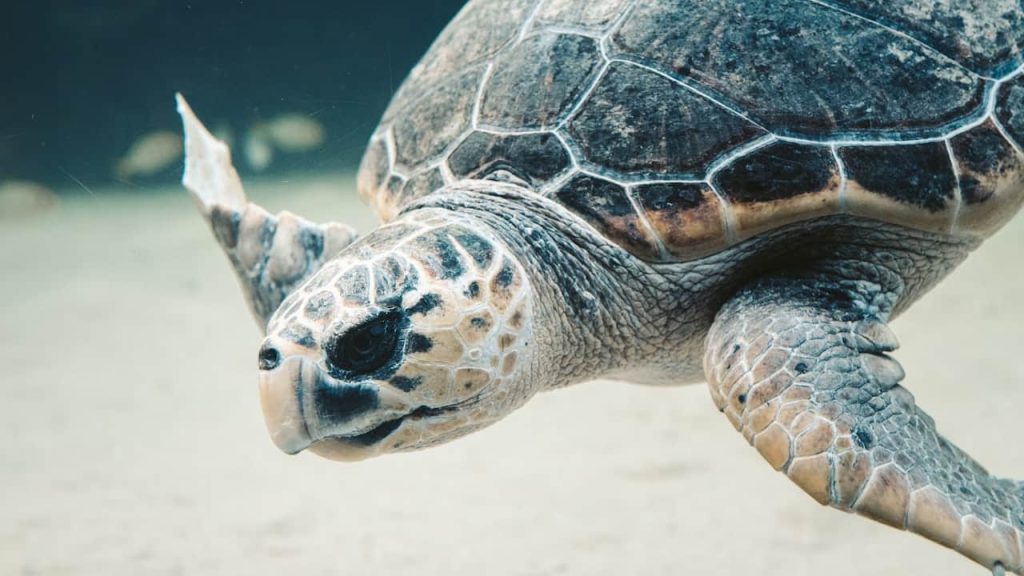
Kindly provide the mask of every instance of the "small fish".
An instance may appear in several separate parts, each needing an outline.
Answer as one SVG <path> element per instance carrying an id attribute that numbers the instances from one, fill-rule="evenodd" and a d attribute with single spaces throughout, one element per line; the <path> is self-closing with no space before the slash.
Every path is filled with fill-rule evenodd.
<path id="1" fill-rule="evenodd" d="M 154 174 L 172 165 L 181 158 L 183 149 L 181 136 L 175 132 L 165 131 L 155 131 L 139 137 L 131 146 L 125 155 L 115 165 L 116 176 L 121 179 L 129 179 L 136 176 L 145 176 Z"/>
<path id="2" fill-rule="evenodd" d="M 325 138 L 325 131 L 323 125 L 315 119 L 300 114 L 290 113 L 277 116 L 266 122 L 258 125 L 254 128 L 254 132 L 261 132 L 280 150 L 287 152 L 302 152 L 312 150 L 321 146 Z"/>
<path id="3" fill-rule="evenodd" d="M 255 131 L 251 131 L 246 134 L 243 151 L 246 161 L 250 168 L 257 172 L 262 171 L 267 168 L 273 159 L 273 149 L 270 140 L 263 132 Z"/>
<path id="4" fill-rule="evenodd" d="M 35 213 L 40 213 L 55 208 L 58 203 L 58 197 L 54 192 L 42 185 L 31 181 L 9 180 L 0 182 L 0 219 L 17 217 Z"/>

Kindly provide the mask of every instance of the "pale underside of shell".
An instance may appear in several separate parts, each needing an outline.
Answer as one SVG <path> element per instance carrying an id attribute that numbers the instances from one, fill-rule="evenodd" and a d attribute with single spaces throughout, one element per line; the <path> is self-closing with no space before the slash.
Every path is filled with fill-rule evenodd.
<path id="1" fill-rule="evenodd" d="M 645 260 L 670 262 L 699 258 L 772 229 L 822 216 L 848 214 L 954 236 L 985 237 L 1005 223 L 1024 201 L 1024 78 L 1020 51 L 1024 41 L 1024 12 L 1015 0 L 974 0 L 958 4 L 933 0 L 782 0 L 775 2 L 720 0 L 540 0 L 473 0 L 455 18 L 399 90 L 370 143 L 359 176 L 360 191 L 386 221 L 411 202 L 459 180 L 491 178 L 514 181 L 565 206 L 612 241 Z"/>

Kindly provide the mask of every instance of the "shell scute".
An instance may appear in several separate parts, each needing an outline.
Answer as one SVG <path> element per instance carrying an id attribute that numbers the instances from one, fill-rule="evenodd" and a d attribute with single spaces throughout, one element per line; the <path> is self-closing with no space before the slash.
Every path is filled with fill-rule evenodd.
<path id="1" fill-rule="evenodd" d="M 588 161 L 624 174 L 667 174 L 702 177 L 709 163 L 725 151 L 763 134 L 760 128 L 677 83 L 648 69 L 615 61 L 576 116 L 570 120 L 569 129 Z"/>
<path id="2" fill-rule="evenodd" d="M 476 67 L 447 80 L 425 95 L 394 123 L 394 133 L 397 156 L 396 163 L 399 169 L 410 171 L 432 159 L 439 157 L 449 144 L 468 129 L 475 101 L 475 96 L 484 68 Z"/>
<path id="3" fill-rule="evenodd" d="M 853 12 L 877 22 L 900 30 L 936 50 L 978 72 L 996 74 L 1010 62 L 1013 66 L 1020 62 L 1020 49 L 1024 44 L 1024 18 L 1017 0 L 974 0 L 928 3 L 927 8 L 918 0 L 831 0 L 836 6 Z"/>
<path id="4" fill-rule="evenodd" d="M 626 0 L 546 0 L 536 15 L 536 25 L 541 26 L 561 25 L 601 31 L 606 28 L 622 11 L 630 3 Z"/>
<path id="5" fill-rule="evenodd" d="M 845 166 L 849 180 L 847 191 L 849 211 L 854 214 L 888 221 L 899 220 L 916 223 L 919 228 L 943 232 L 950 230 L 958 191 L 958 184 L 948 149 L 943 141 L 929 143 L 895 146 L 861 146 L 840 148 L 839 154 Z"/>
<path id="6" fill-rule="evenodd" d="M 978 107 L 984 94 L 980 79 L 910 39 L 854 16 L 803 0 L 754 1 L 716 0 L 673 0 L 661 2 L 641 2 L 612 37 L 619 53 L 640 58 L 696 81 L 748 113 L 771 130 L 808 135 L 828 135 L 840 131 L 884 132 L 937 125 L 957 118 Z"/>
<path id="7" fill-rule="evenodd" d="M 1005 129 L 1008 135 L 1013 138 L 1019 149 L 1024 141 L 1024 75 L 1020 75 L 1002 85 L 997 96 L 995 111 L 995 116 L 999 122 Z"/>
<path id="8" fill-rule="evenodd" d="M 373 202 L 375 195 L 388 179 L 390 171 L 390 162 L 385 142 L 382 138 L 377 138 L 370 141 L 361 163 L 357 180 L 357 187 L 360 195 L 366 202 Z"/>
<path id="9" fill-rule="evenodd" d="M 536 189 L 567 170 L 571 163 L 569 153 L 554 134 L 544 133 L 517 135 L 502 135 L 490 133 L 474 132 L 452 152 L 448 160 L 449 168 L 456 177 L 482 179 L 499 170 L 508 171 Z"/>
<path id="10" fill-rule="evenodd" d="M 839 206 L 842 177 L 830 149 L 823 146 L 777 142 L 754 151 L 738 159 L 718 172 L 715 178 L 716 187 L 732 206 L 737 236 L 741 238 L 752 236 L 762 231 L 798 221 L 837 212 Z"/>
<path id="11" fill-rule="evenodd" d="M 631 252 L 652 260 L 659 256 L 658 244 L 651 231 L 646 228 L 629 197 L 625 188 L 619 184 L 590 175 L 581 174 L 574 177 L 554 194 L 556 198 L 610 239 Z"/>
<path id="12" fill-rule="evenodd" d="M 989 121 L 984 124 L 951 139 L 951 149 L 957 162 L 963 200 L 957 223 L 958 230 L 980 234 L 988 234 L 1004 224 L 1016 211 L 1024 197 L 1021 191 L 1024 186 L 1024 158 L 1003 136 L 993 122 Z"/>
<path id="13" fill-rule="evenodd" d="M 445 184 L 443 175 L 438 168 L 432 168 L 419 172 L 408 179 L 403 186 L 400 194 L 399 203 L 404 204 L 427 195 L 440 188 Z"/>
<path id="14" fill-rule="evenodd" d="M 527 16 L 532 6 L 519 0 L 469 1 L 439 36 L 425 56 L 412 70 L 407 81 L 402 84 L 384 115 L 383 122 L 387 123 L 401 115 L 405 115 L 407 106 L 442 81 L 492 57 L 515 39 L 521 23 Z"/>
<path id="15" fill-rule="evenodd" d="M 558 123 L 568 108 L 568 104 L 577 99 L 591 81 L 600 61 L 597 42 L 592 38 L 569 34 L 544 33 L 530 36 L 496 60 L 493 71 L 486 87 L 480 107 L 480 121 L 481 125 L 501 127 L 505 129 L 543 129 L 552 127 Z"/>
<path id="16" fill-rule="evenodd" d="M 634 193 L 638 204 L 654 231 L 661 240 L 668 254 L 677 259 L 688 260 L 716 252 L 727 244 L 726 228 L 721 202 L 710 186 L 705 183 L 668 182 L 635 186 Z"/>

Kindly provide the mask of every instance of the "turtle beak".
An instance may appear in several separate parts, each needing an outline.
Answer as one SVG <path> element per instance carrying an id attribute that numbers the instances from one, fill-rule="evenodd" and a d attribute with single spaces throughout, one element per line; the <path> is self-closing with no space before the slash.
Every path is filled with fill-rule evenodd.
<path id="1" fill-rule="evenodd" d="M 398 429 L 412 410 L 405 398 L 395 390 L 372 381 L 347 382 L 336 379 L 325 373 L 320 364 L 307 350 L 284 345 L 279 347 L 269 338 L 261 350 L 259 384 L 261 405 L 266 424 L 274 444 L 285 453 L 295 454 L 312 446 L 318 454 L 332 444 L 344 447 L 328 451 L 337 459 L 362 459 L 376 452 L 378 444 Z M 280 350 L 291 353 L 283 359 Z"/>
<path id="2" fill-rule="evenodd" d="M 264 418 L 274 444 L 287 454 L 296 454 L 306 448 L 313 442 L 303 414 L 302 399 L 302 369 L 304 363 L 300 357 L 291 357 L 271 370 L 261 369 L 259 377 L 259 385 L 261 405 Z"/>

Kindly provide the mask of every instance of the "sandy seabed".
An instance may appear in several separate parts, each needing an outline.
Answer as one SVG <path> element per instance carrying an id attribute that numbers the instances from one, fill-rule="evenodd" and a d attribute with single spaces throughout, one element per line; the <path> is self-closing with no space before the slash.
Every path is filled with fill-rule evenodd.
<path id="1" fill-rule="evenodd" d="M 949 550 L 878 524 L 820 507 L 764 462 L 715 409 L 704 386 L 658 389 L 602 381 L 542 395 L 498 425 L 446 446 L 354 464 L 337 464 L 309 455 L 287 457 L 274 448 L 264 430 L 255 383 L 258 335 L 224 259 L 184 191 L 126 190 L 72 197 L 50 213 L 0 222 L 0 418 L 4 441 L 0 459 L 0 574 L 72 574 L 531 575 L 977 575 L 985 572 Z M 909 373 L 907 384 L 944 433 L 999 475 L 1024 478 L 1024 335 L 1024 217 L 1019 217 L 894 325 L 903 345 L 896 355 Z M 273 210 L 287 208 L 315 219 L 347 221 L 367 231 L 375 222 L 352 190 L 352 177 L 266 181 L 250 187 L 251 196 Z"/>

